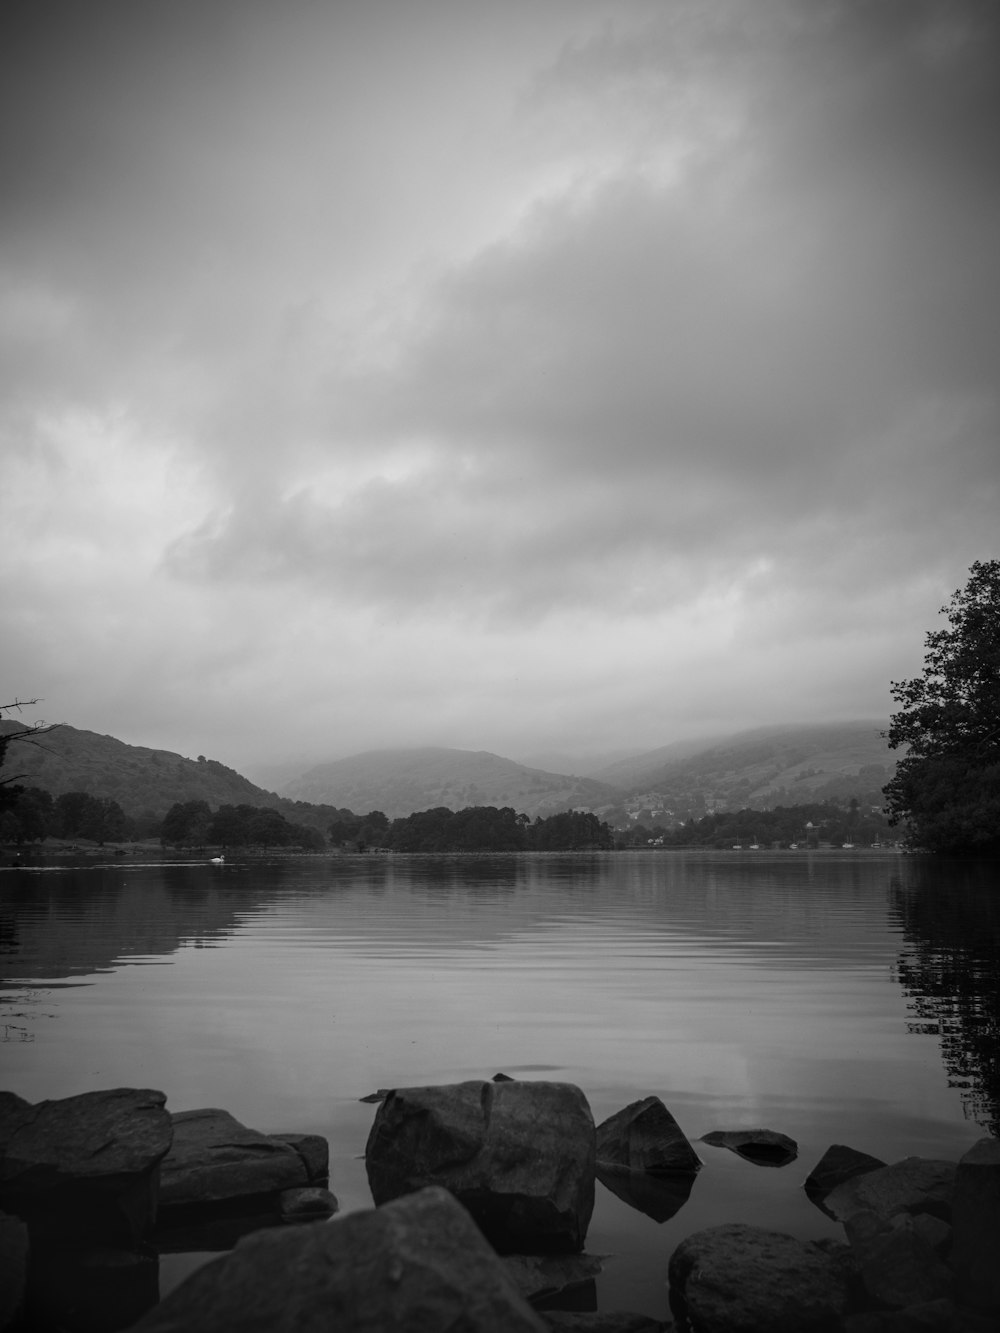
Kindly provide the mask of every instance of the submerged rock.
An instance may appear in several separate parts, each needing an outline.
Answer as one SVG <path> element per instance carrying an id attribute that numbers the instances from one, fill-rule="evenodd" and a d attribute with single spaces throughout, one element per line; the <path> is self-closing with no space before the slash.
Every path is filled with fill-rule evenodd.
<path id="1" fill-rule="evenodd" d="M 660 1224 L 673 1217 L 688 1201 L 696 1179 L 695 1174 L 678 1174 L 665 1176 L 598 1166 L 597 1178 L 605 1188 L 625 1203 Z"/>
<path id="2" fill-rule="evenodd" d="M 155 1220 L 161 1164 L 171 1145 L 173 1130 L 162 1091 L 120 1088 L 30 1104 L 8 1093 L 0 1110 L 0 1135 L 3 1139 L 0 1160 L 0 1206 L 28 1221 L 33 1237 L 76 1240 L 90 1244 L 136 1245 L 148 1236 Z"/>
<path id="3" fill-rule="evenodd" d="M 596 1130 L 596 1155 L 599 1166 L 658 1174 L 693 1174 L 701 1168 L 702 1163 L 674 1117 L 658 1097 L 649 1096 L 625 1107 L 601 1123 Z"/>
<path id="4" fill-rule="evenodd" d="M 850 1268 L 843 1251 L 752 1226 L 732 1224 L 709 1228 L 687 1237 L 673 1252 L 668 1269 L 672 1304 L 679 1316 L 700 1333 L 829 1333 L 838 1327 L 849 1306 Z"/>
<path id="5" fill-rule="evenodd" d="M 595 1184 L 595 1135 L 592 1115 L 581 1089 L 567 1083 L 507 1081 L 477 1082 L 394 1090 L 379 1107 L 366 1146 L 366 1168 L 376 1205 L 429 1185 L 442 1185 L 465 1205 L 492 1244 L 502 1253 L 574 1252 L 582 1249 L 593 1208 Z"/>
<path id="6" fill-rule="evenodd" d="M 430 1188 L 372 1210 L 356 1212 L 328 1223 L 262 1231 L 242 1241 L 233 1252 L 199 1269 L 134 1326 L 133 1333 L 230 1333 L 234 1330 L 265 1329 L 270 1333 L 323 1333 L 331 1329 L 349 1329 L 353 1333 L 444 1333 L 460 1329 L 465 1333 L 543 1333 L 546 1327 L 517 1289 L 503 1265 L 460 1204 L 444 1189 Z"/>
<path id="7" fill-rule="evenodd" d="M 796 1159 L 798 1152 L 797 1143 L 789 1137 L 778 1132 L 765 1129 L 752 1129 L 733 1131 L 713 1131 L 702 1136 L 701 1141 L 714 1146 L 726 1148 L 757 1165 L 772 1167 L 781 1167 Z"/>
<path id="8" fill-rule="evenodd" d="M 173 1144 L 162 1164 L 160 1200 L 164 1209 L 219 1203 L 274 1193 L 310 1183 L 303 1157 L 291 1144 L 247 1128 L 227 1112 L 212 1107 L 178 1113 L 172 1116 Z"/>

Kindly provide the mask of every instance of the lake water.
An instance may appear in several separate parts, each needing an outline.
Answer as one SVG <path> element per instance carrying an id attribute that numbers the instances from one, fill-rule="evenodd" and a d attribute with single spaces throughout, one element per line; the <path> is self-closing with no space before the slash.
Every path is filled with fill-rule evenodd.
<path id="1" fill-rule="evenodd" d="M 33 1101 L 115 1086 L 160 1087 L 172 1111 L 218 1105 L 258 1130 L 323 1133 L 331 1144 L 331 1186 L 345 1211 L 371 1206 L 362 1156 L 375 1108 L 358 1100 L 375 1089 L 508 1075 L 571 1081 L 584 1089 L 598 1122 L 640 1096 L 659 1095 L 692 1140 L 713 1129 L 771 1128 L 796 1139 L 800 1157 L 782 1169 L 760 1168 L 722 1149 L 696 1144 L 704 1165 L 684 1206 L 661 1223 L 599 1186 L 587 1251 L 612 1256 L 596 1285 L 597 1304 L 667 1318 L 666 1265 L 674 1246 L 689 1232 L 723 1221 L 746 1221 L 813 1238 L 840 1232 L 805 1196 L 801 1182 L 830 1143 L 843 1142 L 892 1162 L 910 1154 L 955 1159 L 1000 1123 L 1000 915 L 997 866 L 958 866 L 893 853 L 844 851 L 314 858 L 225 864 L 116 865 L 0 871 L 0 1077 L 4 1086 Z M 205 1255 L 163 1255 L 159 1287 L 164 1293 Z"/>

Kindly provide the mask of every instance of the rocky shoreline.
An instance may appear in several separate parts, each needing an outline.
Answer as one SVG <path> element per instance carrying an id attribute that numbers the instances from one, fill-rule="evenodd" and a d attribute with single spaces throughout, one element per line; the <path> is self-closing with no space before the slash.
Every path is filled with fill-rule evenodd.
<path id="1" fill-rule="evenodd" d="M 299 1330 L 589 1330 L 593 1333 L 647 1333 L 671 1327 L 641 1313 L 574 1308 L 603 1263 L 584 1249 L 598 1179 L 620 1198 L 661 1221 L 683 1206 L 702 1160 L 660 1099 L 646 1096 L 595 1126 L 585 1095 L 573 1084 L 496 1077 L 488 1081 L 380 1091 L 364 1158 L 375 1207 L 336 1217 L 326 1140 L 316 1135 L 257 1133 L 216 1107 L 170 1114 L 161 1091 L 119 1088 L 34 1104 L 0 1092 L 0 1333 L 132 1329 L 137 1333 L 228 1333 L 231 1329 Z M 755 1226 L 734 1223 L 695 1231 L 662 1259 L 675 1329 L 684 1333 L 996 1333 L 1000 1320 L 1000 1139 L 982 1138 L 956 1163 L 911 1157 L 889 1164 L 840 1144 L 829 1147 L 803 1185 L 811 1201 L 843 1227 L 843 1240 L 806 1241 Z M 782 1167 L 797 1158 L 795 1141 L 774 1130 L 713 1131 L 701 1141 L 766 1167 Z M 159 1302 L 158 1255 L 199 1249 L 225 1250 Z"/>

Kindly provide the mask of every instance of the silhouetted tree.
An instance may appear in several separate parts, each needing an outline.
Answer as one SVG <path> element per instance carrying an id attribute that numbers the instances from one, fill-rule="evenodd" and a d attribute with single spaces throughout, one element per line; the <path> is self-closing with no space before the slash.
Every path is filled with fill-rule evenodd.
<path id="1" fill-rule="evenodd" d="M 916 842 L 932 851 L 1000 853 L 1000 560 L 973 563 L 967 583 L 942 610 L 951 628 L 927 633 L 923 675 L 891 684 L 891 693 L 902 709 L 893 715 L 886 735 L 891 748 L 908 747 L 884 791 L 892 823 L 908 819 Z"/>

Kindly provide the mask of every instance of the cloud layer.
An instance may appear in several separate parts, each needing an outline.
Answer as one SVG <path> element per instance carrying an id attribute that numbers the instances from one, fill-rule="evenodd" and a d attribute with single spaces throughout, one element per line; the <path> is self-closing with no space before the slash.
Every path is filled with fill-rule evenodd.
<path id="1" fill-rule="evenodd" d="M 382 744 L 432 742 L 516 752 L 545 746 L 647 745 L 768 720 L 886 714 L 889 680 L 918 670 L 924 633 L 973 560 L 995 554 L 998 503 L 1000 19 L 974 0 L 830 0 L 826 3 L 400 5 L 117 4 L 26 10 L 3 55 L 0 216 L 2 504 L 6 687 L 77 725 L 238 763 L 288 754 L 328 757 Z"/>

